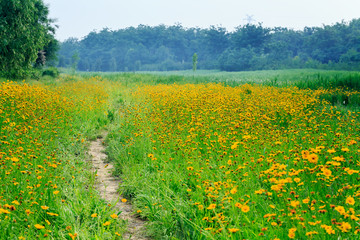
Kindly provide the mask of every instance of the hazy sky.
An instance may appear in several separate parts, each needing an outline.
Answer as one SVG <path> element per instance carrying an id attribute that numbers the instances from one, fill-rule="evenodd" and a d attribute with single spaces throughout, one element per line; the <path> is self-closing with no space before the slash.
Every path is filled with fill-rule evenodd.
<path id="1" fill-rule="evenodd" d="M 305 26 L 320 26 L 324 24 L 333 24 L 342 20 L 348 21 L 354 18 L 360 18 L 360 0 L 354 0 L 231 0 L 119 0 L 43 0 L 50 8 L 50 18 L 56 18 L 59 26 L 56 36 L 60 41 L 72 37 L 82 38 L 94 30 L 100 30 L 106 27 L 115 30 L 132 26 L 136 27 L 140 24 L 155 26 L 160 24 L 171 25 L 179 22 L 185 27 L 197 27 L 206 28 L 212 25 L 221 25 L 231 31 L 237 26 L 247 23 L 246 17 L 251 16 L 258 22 L 262 22 L 264 26 L 272 27 L 278 26 L 301 29 Z"/>

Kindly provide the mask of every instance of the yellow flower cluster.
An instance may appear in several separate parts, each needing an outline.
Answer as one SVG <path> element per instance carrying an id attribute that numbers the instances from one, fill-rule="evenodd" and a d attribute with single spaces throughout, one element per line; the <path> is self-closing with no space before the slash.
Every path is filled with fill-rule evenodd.
<path id="1" fill-rule="evenodd" d="M 145 102 L 126 111 L 132 118 L 127 122 L 135 127 L 127 142 L 134 146 L 148 136 L 151 145 L 146 160 L 146 165 L 157 171 L 156 184 L 159 189 L 173 188 L 176 193 L 188 202 L 190 210 L 186 214 L 191 215 L 191 221 L 203 232 L 224 236 L 224 231 L 246 238 L 263 237 L 267 239 L 302 238 L 313 235 L 322 236 L 329 234 L 344 234 L 345 238 L 357 233 L 360 213 L 357 208 L 360 194 L 358 181 L 360 168 L 359 149 L 360 134 L 359 113 L 339 109 L 318 98 L 327 90 L 300 90 L 296 88 L 281 88 L 247 85 L 233 88 L 217 84 L 179 85 L 168 85 L 146 86 L 138 89 L 134 97 L 145 97 Z"/>
<path id="2" fill-rule="evenodd" d="M 80 150 L 84 145 L 81 135 L 76 134 L 74 118 L 78 115 L 80 119 L 85 120 L 96 110 L 102 111 L 108 96 L 102 82 L 95 78 L 86 82 L 78 81 L 61 82 L 58 86 L 54 85 L 16 83 L 8 81 L 0 84 L 0 221 L 1 229 L 0 238 L 18 239 L 43 238 L 50 237 L 54 239 L 64 238 L 64 230 L 73 239 L 77 238 L 77 233 L 70 233 L 71 225 L 63 229 L 67 217 L 61 209 L 68 209 L 71 204 L 67 202 L 67 195 L 72 194 L 69 190 L 76 180 L 76 176 L 82 174 L 77 167 L 82 167 L 82 163 L 72 162 L 64 157 L 62 150 L 66 144 L 73 145 Z M 110 216 L 115 219 L 115 214 Z"/>

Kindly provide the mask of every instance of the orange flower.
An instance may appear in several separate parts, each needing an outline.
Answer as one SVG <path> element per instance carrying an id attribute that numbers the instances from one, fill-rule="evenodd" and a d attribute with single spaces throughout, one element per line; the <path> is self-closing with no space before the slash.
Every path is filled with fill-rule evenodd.
<path id="1" fill-rule="evenodd" d="M 68 234 L 71 238 L 73 240 L 76 238 L 78 234 L 76 233 L 73 234 L 69 233 Z"/>

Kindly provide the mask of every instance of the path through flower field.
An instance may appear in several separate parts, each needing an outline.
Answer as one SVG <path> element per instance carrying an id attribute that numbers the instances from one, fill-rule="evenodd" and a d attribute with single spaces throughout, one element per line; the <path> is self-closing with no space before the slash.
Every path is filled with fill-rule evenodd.
<path id="1" fill-rule="evenodd" d="M 5 81 L 0 84 L 0 211 L 1 239 L 127 239 L 329 239 L 357 239 L 360 231 L 360 184 L 360 157 L 359 90 L 343 88 L 300 88 L 296 86 L 275 86 L 243 83 L 233 86 L 199 79 L 175 77 L 156 77 L 149 75 L 124 74 L 106 77 L 84 77 L 65 75 L 54 81 L 17 82 Z M 97 171 L 93 169 L 93 160 Z"/>

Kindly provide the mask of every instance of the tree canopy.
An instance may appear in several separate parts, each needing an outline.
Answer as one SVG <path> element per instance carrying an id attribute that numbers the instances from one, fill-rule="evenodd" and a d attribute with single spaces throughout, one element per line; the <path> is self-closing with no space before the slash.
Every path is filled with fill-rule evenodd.
<path id="1" fill-rule="evenodd" d="M 53 21 L 48 18 L 48 7 L 44 4 L 42 0 L 7 0 L 5 1 L 0 1 L 0 74 L 6 77 L 16 78 L 25 77 L 36 64 L 40 65 L 44 63 L 45 58 L 50 60 L 56 57 L 55 53 L 58 47 L 58 44 L 54 37 L 55 28 L 52 25 Z M 42 58 L 38 61 L 36 61 L 38 57 Z"/>
<path id="2" fill-rule="evenodd" d="M 257 70 L 266 69 L 295 68 L 332 68 L 360 70 L 360 19 L 355 19 L 349 22 L 342 22 L 331 25 L 325 25 L 321 27 L 306 27 L 299 31 L 280 27 L 270 28 L 264 27 L 261 23 L 238 26 L 233 32 L 228 32 L 224 27 L 214 26 L 206 29 L 194 28 L 184 28 L 179 24 L 172 26 L 159 25 L 154 27 L 143 25 L 116 30 L 104 29 L 98 32 L 92 32 L 80 40 L 71 38 L 61 43 L 59 67 L 72 67 L 72 56 L 76 52 L 80 55 L 78 69 L 84 71 L 126 71 L 149 70 L 171 70 L 192 69 L 192 55 L 197 52 L 199 69 L 218 69 L 228 71 Z"/>

